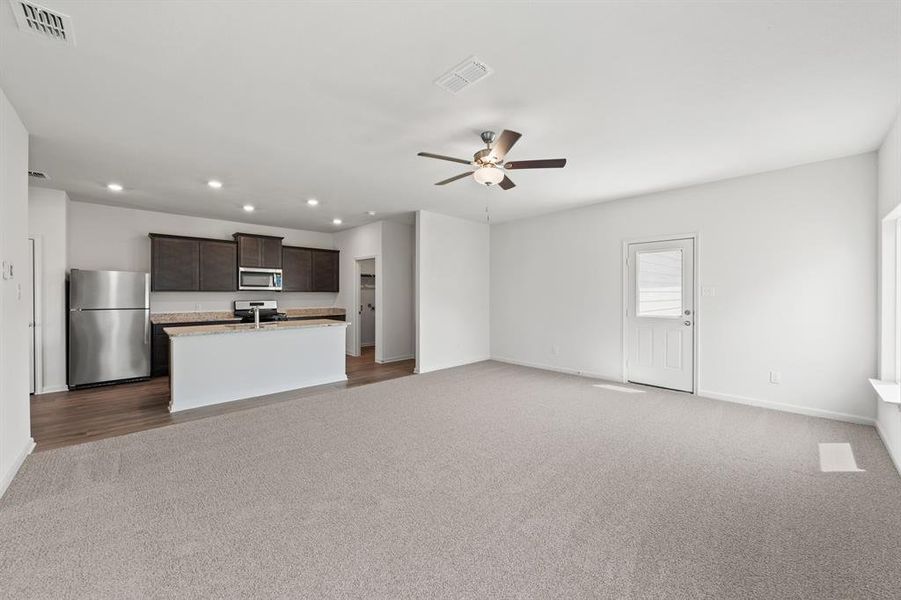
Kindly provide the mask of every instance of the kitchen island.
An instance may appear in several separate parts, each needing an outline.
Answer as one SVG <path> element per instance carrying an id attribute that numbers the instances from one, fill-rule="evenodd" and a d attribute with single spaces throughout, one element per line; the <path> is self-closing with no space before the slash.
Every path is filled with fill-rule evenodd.
<path id="1" fill-rule="evenodd" d="M 261 324 L 258 328 L 254 324 L 234 323 L 165 328 L 170 342 L 170 411 L 172 412 L 345 380 L 345 322 L 326 319 L 300 321 L 281 321 Z"/>

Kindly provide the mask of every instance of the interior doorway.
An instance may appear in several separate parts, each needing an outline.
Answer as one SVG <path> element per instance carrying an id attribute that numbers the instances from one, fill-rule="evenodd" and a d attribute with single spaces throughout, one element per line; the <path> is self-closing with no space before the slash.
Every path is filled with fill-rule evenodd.
<path id="1" fill-rule="evenodd" d="M 377 339 L 377 327 L 376 327 L 378 308 L 376 300 L 377 296 L 377 262 L 375 257 L 364 257 L 355 259 L 355 287 L 354 292 L 356 312 L 351 326 L 353 331 L 353 356 L 360 357 L 367 357 L 375 362 Z"/>
<path id="2" fill-rule="evenodd" d="M 626 243 L 624 333 L 625 379 L 630 382 L 694 393 L 695 371 L 695 240 L 692 236 L 630 243 Z"/>

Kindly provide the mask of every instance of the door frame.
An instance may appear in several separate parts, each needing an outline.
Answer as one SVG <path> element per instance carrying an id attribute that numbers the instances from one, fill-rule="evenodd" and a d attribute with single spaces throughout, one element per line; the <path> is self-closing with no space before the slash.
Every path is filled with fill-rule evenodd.
<path id="1" fill-rule="evenodd" d="M 629 268 L 627 262 L 629 255 L 629 246 L 633 244 L 674 241 L 692 239 L 694 248 L 693 255 L 693 291 L 694 299 L 692 336 L 692 395 L 697 395 L 700 388 L 700 337 L 699 333 L 702 322 L 700 307 L 701 301 L 701 294 L 699 262 L 699 235 L 696 231 L 691 233 L 658 235 L 624 239 L 622 245 L 621 263 L 622 267 L 621 331 L 622 353 L 622 368 L 621 379 L 623 383 L 628 383 L 628 333 L 627 314 L 629 291 Z"/>
<path id="2" fill-rule="evenodd" d="M 34 395 L 44 394 L 43 367 L 43 321 L 44 307 L 42 290 L 43 286 L 43 263 L 42 256 L 43 238 L 41 234 L 33 234 L 28 236 L 29 242 L 33 244 L 31 272 L 32 300 L 32 307 L 34 320 L 30 328 L 34 343 L 33 371 L 34 385 Z"/>
<path id="3" fill-rule="evenodd" d="M 361 336 L 362 320 L 358 311 L 361 303 L 361 274 L 360 261 L 374 259 L 376 277 L 375 286 L 376 309 L 374 317 L 376 325 L 375 332 L 375 361 L 379 362 L 380 345 L 379 316 L 381 310 L 380 293 L 380 280 L 379 273 L 380 261 L 378 255 L 370 255 L 354 257 L 354 270 L 353 311 L 351 356 L 359 357 L 361 353 Z"/>

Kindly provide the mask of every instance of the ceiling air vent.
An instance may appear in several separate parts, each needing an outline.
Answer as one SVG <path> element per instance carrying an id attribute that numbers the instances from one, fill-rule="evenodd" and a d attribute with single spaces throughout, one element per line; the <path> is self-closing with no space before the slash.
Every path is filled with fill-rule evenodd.
<path id="1" fill-rule="evenodd" d="M 17 23 L 20 30 L 51 40 L 74 46 L 75 42 L 71 18 L 66 15 L 59 13 L 37 4 L 22 0 L 10 0 Z"/>
<path id="2" fill-rule="evenodd" d="M 40 179 L 45 180 L 50 178 L 46 173 L 38 171 L 32 170 L 28 170 L 28 176 L 35 179 Z"/>
<path id="3" fill-rule="evenodd" d="M 435 80 L 435 84 L 449 92 L 456 95 L 464 89 L 483 79 L 493 73 L 493 69 L 480 60 L 475 56 L 471 56 L 442 76 Z"/>

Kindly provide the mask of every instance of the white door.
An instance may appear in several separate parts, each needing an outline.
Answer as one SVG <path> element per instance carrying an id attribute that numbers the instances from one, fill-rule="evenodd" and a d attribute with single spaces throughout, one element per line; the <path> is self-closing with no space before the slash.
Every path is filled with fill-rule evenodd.
<path id="1" fill-rule="evenodd" d="M 627 377 L 628 381 L 693 393 L 694 321 L 694 242 L 691 238 L 653 242 L 629 244 L 627 262 L 628 282 L 626 316 Z"/>
<path id="2" fill-rule="evenodd" d="M 28 319 L 29 335 L 29 351 L 30 394 L 34 394 L 36 386 L 35 333 L 35 325 L 36 321 L 35 316 L 34 295 L 35 284 L 34 239 L 28 239 L 28 254 L 29 281 L 27 287 L 28 297 L 29 315 Z"/>

